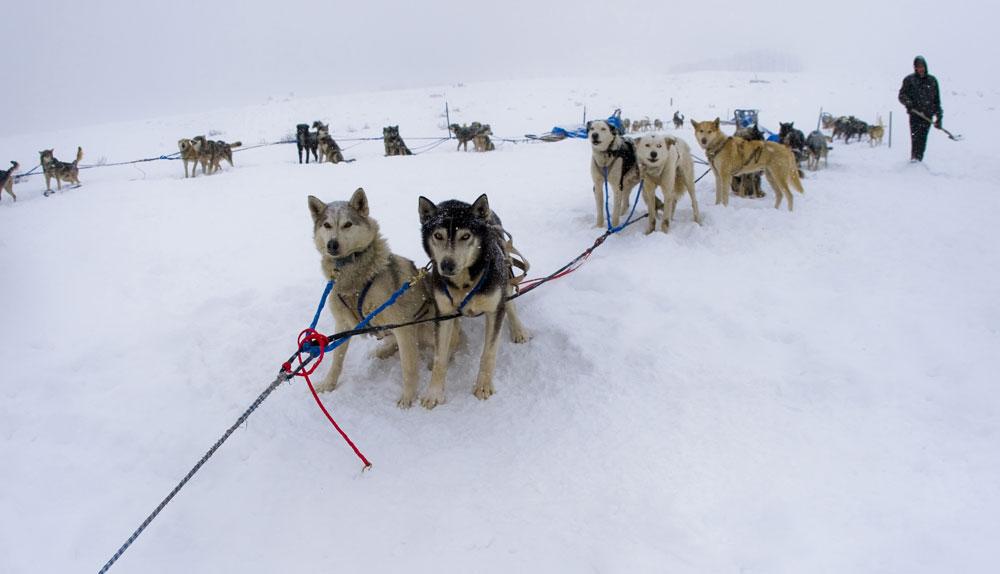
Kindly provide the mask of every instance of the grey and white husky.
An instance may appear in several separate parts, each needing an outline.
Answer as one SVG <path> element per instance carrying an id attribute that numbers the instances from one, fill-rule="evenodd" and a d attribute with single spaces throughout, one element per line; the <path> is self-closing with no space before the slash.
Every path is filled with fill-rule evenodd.
<path id="1" fill-rule="evenodd" d="M 514 303 L 506 298 L 513 293 L 510 251 L 514 248 L 508 243 L 500 220 L 490 208 L 487 197 L 484 193 L 472 205 L 458 200 L 448 200 L 436 205 L 425 197 L 418 198 L 423 246 L 432 263 L 431 286 L 439 315 L 447 315 L 459 312 L 464 315 L 485 315 L 485 341 L 473 393 L 480 399 L 488 399 L 494 392 L 493 378 L 500 333 L 505 317 L 509 320 L 511 340 L 516 343 L 526 342 L 530 337 L 518 318 Z M 436 340 L 431 382 L 421 401 L 427 409 L 445 402 L 445 379 L 458 318 L 436 323 Z"/>
<path id="2" fill-rule="evenodd" d="M 54 157 L 54 149 L 40 151 L 40 164 L 42 167 L 46 183 L 46 191 L 42 194 L 46 196 L 54 193 L 51 189 L 51 180 L 54 178 L 57 184 L 57 189 L 61 191 L 61 183 L 66 182 L 80 187 L 81 184 L 78 178 L 79 170 L 79 163 L 83 156 L 82 147 L 78 147 L 77 154 L 73 162 L 69 163 L 60 161 Z"/>
<path id="3" fill-rule="evenodd" d="M 378 223 L 369 216 L 369 204 L 364 189 L 358 188 L 348 201 L 325 202 L 313 196 L 308 197 L 309 210 L 312 216 L 314 243 L 322 258 L 321 264 L 324 276 L 336 282 L 328 300 L 328 306 L 335 319 L 337 332 L 354 328 L 365 316 L 383 303 L 405 283 L 418 277 L 418 270 L 411 260 L 392 253 L 387 242 L 380 234 Z M 375 353 L 378 358 L 387 358 L 399 350 L 402 367 L 403 391 L 397 405 L 403 408 L 410 407 L 417 395 L 419 379 L 419 345 L 422 341 L 428 348 L 432 345 L 431 328 L 427 323 L 393 329 Z M 372 326 L 404 323 L 433 316 L 436 311 L 427 281 L 417 279 L 397 301 L 372 320 Z M 331 391 L 337 387 L 350 339 L 333 351 L 332 367 L 317 391 Z"/>

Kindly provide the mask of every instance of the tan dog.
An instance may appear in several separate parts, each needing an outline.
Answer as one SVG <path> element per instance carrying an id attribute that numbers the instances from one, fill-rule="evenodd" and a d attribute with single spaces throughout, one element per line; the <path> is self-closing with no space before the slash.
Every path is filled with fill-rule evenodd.
<path id="1" fill-rule="evenodd" d="M 789 212 L 793 210 L 793 200 L 790 187 L 794 187 L 799 193 L 804 193 L 795 157 L 789 148 L 777 142 L 757 141 L 748 141 L 738 137 L 730 137 L 721 131 L 719 117 L 712 121 L 699 122 L 691 120 L 699 145 L 704 149 L 716 179 L 716 204 L 728 205 L 730 187 L 734 176 L 762 172 L 774 191 L 776 197 L 775 208 L 779 207 L 783 198 L 787 199 Z"/>
<path id="2" fill-rule="evenodd" d="M 185 171 L 185 178 L 189 177 L 188 172 L 188 165 L 192 163 L 192 168 L 190 173 L 190 177 L 195 177 L 197 167 L 199 162 L 200 148 L 200 142 L 204 140 L 203 136 L 200 140 L 189 139 L 185 138 L 178 140 L 178 146 L 180 153 L 180 157 L 183 162 Z"/>
<path id="3" fill-rule="evenodd" d="M 875 126 L 870 126 L 869 130 L 870 144 L 872 147 L 877 146 L 881 146 L 885 132 L 885 130 L 881 118 L 879 117 Z"/>
<path id="4" fill-rule="evenodd" d="M 663 232 L 667 232 L 678 201 L 686 190 L 691 200 L 695 223 L 701 222 L 695 191 L 694 176 L 694 165 L 688 144 L 682 140 L 669 136 L 644 136 L 635 141 L 636 152 L 643 188 L 642 193 L 647 207 L 648 217 L 645 233 L 650 234 L 656 228 L 656 188 L 662 188 L 664 197 L 664 209 L 661 227 Z"/>
<path id="5" fill-rule="evenodd" d="M 43 195 L 47 196 L 53 193 L 51 189 L 50 181 L 54 178 L 57 183 L 57 189 L 61 191 L 61 182 L 73 183 L 78 186 L 81 184 L 78 178 L 79 169 L 78 165 L 83 156 L 82 147 L 78 147 L 78 151 L 75 160 L 71 163 L 62 162 L 54 158 L 54 149 L 44 150 L 40 152 L 40 163 L 42 167 L 46 182 L 46 191 Z"/>
<path id="6" fill-rule="evenodd" d="M 631 191 L 639 182 L 639 172 L 635 156 L 634 145 L 632 141 L 623 137 L 603 119 L 588 122 L 587 133 L 592 149 L 592 159 L 590 167 L 596 211 L 596 227 L 605 227 L 605 212 L 604 191 L 606 183 L 612 196 L 609 200 L 610 222 L 612 226 L 618 226 L 621 216 L 628 211 L 628 197 Z"/>

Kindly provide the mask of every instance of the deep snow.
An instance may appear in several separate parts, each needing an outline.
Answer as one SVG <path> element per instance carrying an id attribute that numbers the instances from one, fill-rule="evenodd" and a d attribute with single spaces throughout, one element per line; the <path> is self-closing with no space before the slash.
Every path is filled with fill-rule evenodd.
<path id="1" fill-rule="evenodd" d="M 300 381 L 280 387 L 214 457 L 113 568 L 112 572 L 528 571 L 811 572 L 985 572 L 997 564 L 1000 402 L 996 393 L 1000 279 L 996 218 L 1000 169 L 989 139 L 1000 93 L 944 84 L 947 125 L 966 136 L 959 144 L 932 133 L 926 165 L 910 165 L 893 80 L 768 74 L 769 83 L 750 83 L 748 74 L 701 73 L 618 81 L 559 79 L 351 95 L 0 139 L 0 160 L 17 159 L 27 171 L 45 146 L 66 158 L 81 144 L 88 164 L 172 153 L 177 139 L 213 130 L 248 145 L 281 139 L 302 121 L 325 118 L 338 138 L 377 135 L 382 125 L 399 124 L 404 138 L 444 134 L 443 103 L 449 101 L 453 121 L 489 121 L 498 136 L 515 136 L 590 117 L 622 107 L 626 116 L 667 118 L 678 107 L 690 118 L 709 119 L 737 107 L 760 107 L 764 125 L 793 120 L 808 133 L 820 108 L 869 119 L 895 111 L 894 148 L 835 144 L 828 170 L 808 174 L 793 213 L 773 210 L 771 197 L 715 206 L 711 174 L 697 185 L 705 224 L 693 225 L 689 203 L 682 199 L 671 234 L 642 235 L 640 223 L 606 242 L 579 272 L 519 299 L 522 318 L 535 337 L 527 346 L 501 345 L 494 397 L 484 403 L 471 396 L 481 342 L 481 319 L 466 322 L 469 343 L 448 372 L 448 403 L 431 411 L 395 407 L 401 381 L 398 359 L 369 361 L 372 339 L 353 342 L 340 389 L 322 398 L 375 465 L 367 474 L 329 426 Z M 423 264 L 415 197 L 472 199 L 485 191 L 539 277 L 587 248 L 595 237 L 585 141 L 501 145 L 495 154 L 456 153 L 450 142 L 413 158 L 383 158 L 381 142 L 363 143 L 344 152 L 355 164 L 299 166 L 288 144 L 245 151 L 220 175 L 184 180 L 179 161 L 84 170 L 82 187 L 42 198 L 43 178 L 33 176 L 0 202 L 0 266 L 4 296 L 0 316 L 0 572 L 96 571 L 270 380 L 309 320 L 323 287 L 305 196 L 344 200 L 361 185 L 393 249 Z"/>

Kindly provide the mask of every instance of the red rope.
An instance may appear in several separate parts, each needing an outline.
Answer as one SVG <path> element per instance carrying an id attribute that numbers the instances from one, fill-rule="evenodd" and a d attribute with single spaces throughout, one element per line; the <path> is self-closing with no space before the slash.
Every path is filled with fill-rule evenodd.
<path id="1" fill-rule="evenodd" d="M 298 350 L 295 355 L 300 365 L 304 363 L 301 354 L 304 344 L 311 343 L 319 346 L 319 353 L 311 367 L 302 369 L 296 376 L 300 376 L 304 378 L 315 401 L 326 417 L 351 448 L 364 465 L 364 470 L 369 469 L 372 465 L 369 461 L 333 418 L 322 402 L 309 377 L 316 369 L 324 357 L 329 340 L 326 336 L 310 328 L 302 331 L 298 338 Z M 286 372 L 292 372 L 290 361 L 282 365 Z"/>

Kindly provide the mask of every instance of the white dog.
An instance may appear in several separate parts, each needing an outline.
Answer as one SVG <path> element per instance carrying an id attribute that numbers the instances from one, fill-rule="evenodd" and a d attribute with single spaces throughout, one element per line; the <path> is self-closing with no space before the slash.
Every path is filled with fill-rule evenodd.
<path id="1" fill-rule="evenodd" d="M 643 185 L 643 195 L 649 215 L 645 232 L 649 234 L 656 229 L 656 187 L 662 188 L 664 197 L 664 210 L 661 230 L 667 233 L 678 201 L 686 190 L 691 200 L 695 222 L 699 224 L 701 220 L 695 192 L 694 175 L 694 165 L 689 146 L 684 140 L 670 136 L 643 136 L 635 141 L 636 154 Z"/>

